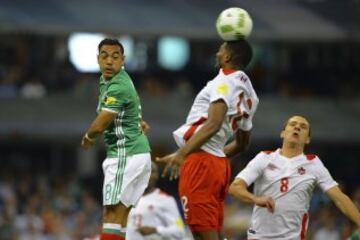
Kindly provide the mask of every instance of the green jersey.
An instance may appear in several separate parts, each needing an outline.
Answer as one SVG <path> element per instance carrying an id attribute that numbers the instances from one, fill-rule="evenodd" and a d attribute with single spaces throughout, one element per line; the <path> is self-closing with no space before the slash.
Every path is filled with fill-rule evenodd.
<path id="1" fill-rule="evenodd" d="M 141 107 L 139 98 L 130 76 L 123 70 L 122 70 L 110 80 L 105 80 L 101 75 L 100 82 L 100 92 L 97 109 L 97 114 L 104 110 L 117 113 L 117 116 L 104 132 L 104 137 L 107 153 L 107 158 L 114 158 L 112 157 L 121 158 L 137 154 L 151 152 L 147 138 L 143 133 L 140 125 L 142 117 L 141 116 Z"/>

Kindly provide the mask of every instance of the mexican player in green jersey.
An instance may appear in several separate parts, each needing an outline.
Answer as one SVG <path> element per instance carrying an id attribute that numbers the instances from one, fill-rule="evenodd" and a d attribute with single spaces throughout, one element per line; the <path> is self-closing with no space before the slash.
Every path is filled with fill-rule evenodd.
<path id="1" fill-rule="evenodd" d="M 142 119 L 141 114 L 141 107 L 138 95 L 130 77 L 123 68 L 125 56 L 123 47 L 119 41 L 115 39 L 105 39 L 98 45 L 98 62 L 102 75 L 100 78 L 100 91 L 97 109 L 97 116 L 83 137 L 81 145 L 86 149 L 91 147 L 95 142 L 96 137 L 103 134 L 106 146 L 106 158 L 103 163 L 104 178 L 103 191 L 103 203 L 104 207 L 103 216 L 103 225 L 100 240 L 106 240 L 110 239 L 119 240 L 125 239 L 127 217 L 132 206 L 136 204 L 142 195 L 147 186 L 151 171 L 151 161 L 149 144 L 145 134 L 149 127 Z"/>

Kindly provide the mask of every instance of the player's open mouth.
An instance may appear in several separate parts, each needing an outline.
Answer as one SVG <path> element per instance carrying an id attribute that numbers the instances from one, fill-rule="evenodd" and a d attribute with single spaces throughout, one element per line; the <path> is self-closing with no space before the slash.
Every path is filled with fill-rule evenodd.
<path id="1" fill-rule="evenodd" d="M 293 134 L 294 137 L 298 138 L 299 137 L 299 133 L 295 132 Z"/>

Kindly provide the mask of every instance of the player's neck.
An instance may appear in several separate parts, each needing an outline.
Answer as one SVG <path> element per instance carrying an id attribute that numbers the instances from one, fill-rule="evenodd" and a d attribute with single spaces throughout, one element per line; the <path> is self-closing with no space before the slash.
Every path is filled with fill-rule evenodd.
<path id="1" fill-rule="evenodd" d="M 242 70 L 242 68 L 238 66 L 234 66 L 234 65 L 229 63 L 225 63 L 223 64 L 222 64 L 221 68 L 226 69 L 238 70 Z"/>
<path id="2" fill-rule="evenodd" d="M 287 143 L 283 143 L 283 145 L 280 151 L 280 154 L 285 157 L 290 158 L 303 154 L 304 148 L 302 146 L 295 144 Z"/>

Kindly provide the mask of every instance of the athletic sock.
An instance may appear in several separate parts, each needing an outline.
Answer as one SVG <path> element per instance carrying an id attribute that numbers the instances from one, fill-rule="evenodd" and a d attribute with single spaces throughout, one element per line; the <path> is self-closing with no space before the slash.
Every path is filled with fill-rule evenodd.
<path id="1" fill-rule="evenodd" d="M 100 240 L 125 240 L 126 230 L 126 228 L 122 228 L 120 224 L 104 223 L 103 226 L 102 233 L 100 237 Z"/>

